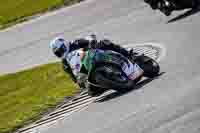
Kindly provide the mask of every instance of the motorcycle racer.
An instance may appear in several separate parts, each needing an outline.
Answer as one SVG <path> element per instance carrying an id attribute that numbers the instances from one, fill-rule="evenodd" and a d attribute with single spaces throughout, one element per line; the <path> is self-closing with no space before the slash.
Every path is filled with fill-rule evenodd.
<path id="1" fill-rule="evenodd" d="M 64 70 L 71 76 L 72 80 L 80 86 L 80 88 L 85 88 L 85 83 L 84 85 L 85 79 L 85 75 L 83 75 L 80 71 L 81 66 L 81 62 L 84 57 L 85 53 L 85 51 L 92 48 L 92 49 L 111 50 L 119 53 L 127 57 L 131 60 L 132 55 L 134 51 L 129 51 L 124 48 L 119 46 L 115 44 L 109 40 L 103 39 L 105 40 L 97 40 L 97 39 L 96 35 L 92 34 L 84 38 L 77 39 L 73 41 L 67 41 L 62 37 L 57 37 L 53 39 L 50 43 L 50 47 L 55 55 L 60 59 L 61 57 Z M 126 65 L 122 66 L 123 71 L 124 71 L 131 80 L 134 80 L 138 78 L 143 74 L 143 70 L 135 63 L 129 62 L 129 65 Z"/>

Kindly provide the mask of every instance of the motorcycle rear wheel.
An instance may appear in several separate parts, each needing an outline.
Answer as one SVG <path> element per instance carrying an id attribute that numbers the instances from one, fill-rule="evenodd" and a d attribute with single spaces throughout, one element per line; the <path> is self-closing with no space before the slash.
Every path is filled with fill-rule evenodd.
<path id="1" fill-rule="evenodd" d="M 158 63 L 158 62 L 151 58 L 147 56 L 144 56 L 140 57 L 141 58 L 137 61 L 135 62 L 143 69 L 144 73 L 143 76 L 150 78 L 154 78 L 154 77 L 158 76 L 158 75 L 160 71 L 160 67 Z"/>

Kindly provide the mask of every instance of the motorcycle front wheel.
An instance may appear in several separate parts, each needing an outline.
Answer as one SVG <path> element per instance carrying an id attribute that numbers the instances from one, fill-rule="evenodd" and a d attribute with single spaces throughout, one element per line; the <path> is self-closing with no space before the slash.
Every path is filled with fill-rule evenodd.
<path id="1" fill-rule="evenodd" d="M 91 76 L 92 82 L 98 86 L 102 86 L 97 88 L 98 87 L 94 86 L 95 89 L 90 88 L 89 90 L 91 91 L 90 94 L 95 93 L 95 91 L 98 92 L 101 90 L 102 90 L 102 92 L 106 90 L 105 88 L 109 89 L 113 89 L 120 92 L 127 91 L 133 88 L 134 88 L 135 84 L 134 81 L 129 80 L 126 76 L 125 77 L 121 69 L 121 68 L 114 66 L 116 65 L 110 64 L 106 64 L 108 65 L 101 66 L 96 68 L 92 74 Z"/>

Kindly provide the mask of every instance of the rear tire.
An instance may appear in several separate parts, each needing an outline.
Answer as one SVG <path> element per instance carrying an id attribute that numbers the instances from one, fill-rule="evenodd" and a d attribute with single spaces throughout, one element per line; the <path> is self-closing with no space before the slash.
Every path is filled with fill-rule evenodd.
<path id="1" fill-rule="evenodd" d="M 158 76 L 158 75 L 160 71 L 160 67 L 158 63 L 153 59 L 147 56 L 143 56 L 142 59 L 141 58 L 139 62 L 135 62 L 141 67 L 141 70 L 142 68 L 144 72 L 143 76 L 150 78 L 154 78 L 154 77 Z M 142 60 L 144 61 L 141 61 Z"/>
<path id="2" fill-rule="evenodd" d="M 145 63 L 144 73 L 144 76 L 151 78 L 153 78 L 157 76 L 158 76 L 159 72 L 160 72 L 160 68 L 157 62 L 153 60 L 151 60 Z"/>

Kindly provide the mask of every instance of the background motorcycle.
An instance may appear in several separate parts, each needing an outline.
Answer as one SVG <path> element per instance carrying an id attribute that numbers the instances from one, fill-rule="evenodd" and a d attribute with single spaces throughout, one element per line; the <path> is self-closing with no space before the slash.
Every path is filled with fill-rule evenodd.
<path id="1" fill-rule="evenodd" d="M 97 96 L 109 89 L 113 89 L 119 91 L 126 91 L 132 89 L 133 89 L 137 82 L 141 80 L 142 76 L 137 79 L 133 81 L 128 79 L 128 78 L 124 72 L 122 71 L 122 67 L 124 63 L 128 63 L 128 58 L 125 57 L 119 53 L 117 53 L 113 51 L 108 50 L 104 51 L 96 49 L 97 50 L 91 50 L 87 51 L 86 57 L 84 58 L 82 66 L 81 71 L 88 75 L 87 82 L 86 80 L 86 85 L 88 89 L 88 94 L 91 96 Z M 147 77 L 152 78 L 158 75 L 160 70 L 159 64 L 156 61 L 149 57 L 144 55 L 141 55 L 137 56 L 133 56 L 132 61 L 137 63 L 143 70 L 144 72 L 143 76 Z"/>
<path id="2" fill-rule="evenodd" d="M 172 11 L 176 10 L 180 10 L 188 8 L 197 9 L 199 7 L 200 3 L 200 1 L 198 0 L 143 0 L 150 5 L 152 9 L 158 9 L 162 12 L 167 16 L 171 15 Z"/>

